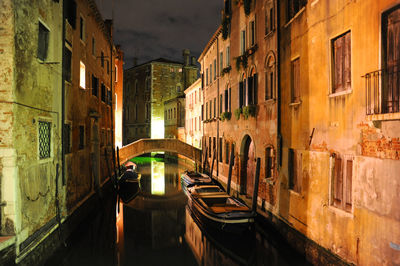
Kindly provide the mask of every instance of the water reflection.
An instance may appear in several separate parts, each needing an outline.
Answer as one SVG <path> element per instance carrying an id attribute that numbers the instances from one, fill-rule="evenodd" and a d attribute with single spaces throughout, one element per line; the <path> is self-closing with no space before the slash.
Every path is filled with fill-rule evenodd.
<path id="1" fill-rule="evenodd" d="M 165 193 L 165 163 L 163 162 L 151 161 L 151 193 L 154 195 L 164 195 Z"/>

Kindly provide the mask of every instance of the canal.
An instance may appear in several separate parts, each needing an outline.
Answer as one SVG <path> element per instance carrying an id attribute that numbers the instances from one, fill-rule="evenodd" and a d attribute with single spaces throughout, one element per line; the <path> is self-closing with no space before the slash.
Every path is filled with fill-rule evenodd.
<path id="1" fill-rule="evenodd" d="M 189 167 L 174 160 L 166 160 L 162 158 L 138 157 L 134 159 L 138 166 L 138 171 L 141 175 L 140 183 L 141 191 L 133 200 L 125 204 L 121 202 L 115 203 L 116 196 L 104 197 L 101 208 L 87 218 L 69 238 L 65 240 L 65 245 L 48 261 L 47 265 L 114 265 L 118 266 L 133 265 L 307 265 L 305 260 L 284 243 L 275 233 L 266 231 L 262 217 L 258 217 L 254 231 L 250 231 L 244 236 L 234 236 L 223 234 L 204 228 L 187 206 L 187 199 L 182 191 L 180 183 L 180 175 Z"/>

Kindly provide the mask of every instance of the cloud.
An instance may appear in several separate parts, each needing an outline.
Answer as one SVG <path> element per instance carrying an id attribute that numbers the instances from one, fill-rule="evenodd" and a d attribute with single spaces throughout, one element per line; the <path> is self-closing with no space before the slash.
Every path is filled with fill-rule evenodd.
<path id="1" fill-rule="evenodd" d="M 115 43 L 120 44 L 125 54 L 126 62 L 125 67 L 131 67 L 133 57 L 139 57 L 139 63 L 160 57 L 164 57 L 181 62 L 183 48 L 187 48 L 191 50 L 193 55 L 199 56 L 204 47 L 220 24 L 220 14 L 223 4 L 223 0 L 149 0 L 143 1 L 121 0 L 114 0 L 114 37 Z M 97 0 L 98 5 L 103 15 L 103 18 L 110 18 L 112 13 L 112 1 L 108 0 Z"/>

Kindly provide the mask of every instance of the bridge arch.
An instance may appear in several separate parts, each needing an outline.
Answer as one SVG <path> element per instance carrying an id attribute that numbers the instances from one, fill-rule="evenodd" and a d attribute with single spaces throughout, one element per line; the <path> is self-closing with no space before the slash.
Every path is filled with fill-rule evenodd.
<path id="1" fill-rule="evenodd" d="M 133 158 L 143 154 L 160 151 L 176 153 L 180 154 L 192 160 L 201 166 L 201 150 L 177 139 L 141 139 L 131 143 L 121 148 L 119 153 L 120 157 L 120 163 L 122 164 Z"/>

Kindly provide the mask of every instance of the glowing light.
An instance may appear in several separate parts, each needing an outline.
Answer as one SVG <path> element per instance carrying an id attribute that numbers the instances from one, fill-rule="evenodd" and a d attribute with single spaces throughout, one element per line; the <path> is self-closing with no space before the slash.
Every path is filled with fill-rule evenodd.
<path id="1" fill-rule="evenodd" d="M 151 193 L 154 195 L 164 195 L 165 193 L 165 167 L 164 162 L 151 161 Z"/>
<path id="2" fill-rule="evenodd" d="M 80 62 L 80 87 L 84 89 L 86 88 L 86 81 L 85 76 L 86 78 L 85 66 L 83 62 L 81 60 Z"/>
<path id="3" fill-rule="evenodd" d="M 151 138 L 154 139 L 163 139 L 164 137 L 164 120 L 160 118 L 156 118 L 154 117 L 152 118 L 151 127 Z"/>

